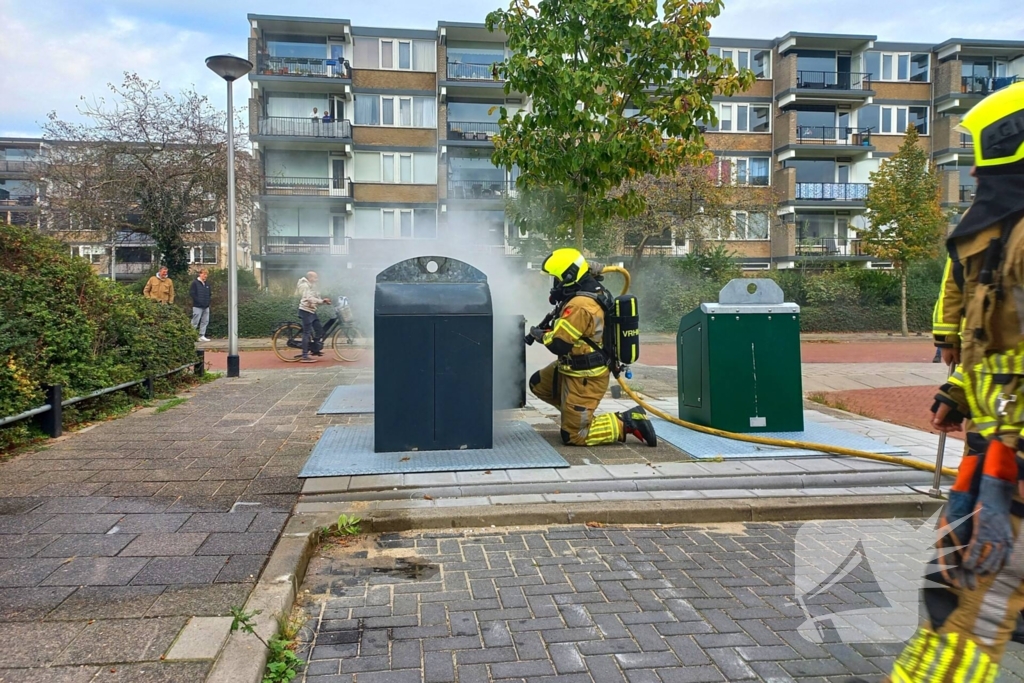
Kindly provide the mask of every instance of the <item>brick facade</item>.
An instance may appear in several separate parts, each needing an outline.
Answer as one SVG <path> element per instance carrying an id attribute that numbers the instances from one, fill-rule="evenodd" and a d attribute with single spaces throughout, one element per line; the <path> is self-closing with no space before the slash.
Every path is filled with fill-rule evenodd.
<path id="1" fill-rule="evenodd" d="M 774 94 L 778 95 L 790 89 L 796 88 L 797 78 L 797 57 L 791 54 L 781 58 L 775 52 L 775 69 L 773 73 L 774 81 Z"/>
<path id="2" fill-rule="evenodd" d="M 411 90 L 436 92 L 436 72 L 415 72 L 387 70 L 353 69 L 353 88 L 358 89 L 389 90 Z"/>
<path id="3" fill-rule="evenodd" d="M 962 90 L 962 62 L 958 60 L 952 60 L 941 64 L 934 70 L 935 76 L 934 91 L 936 99 L 951 94 L 959 94 Z"/>
<path id="4" fill-rule="evenodd" d="M 896 100 L 902 103 L 909 101 L 919 101 L 921 105 L 929 106 L 931 94 L 931 87 L 930 83 L 882 82 L 871 82 L 871 89 L 876 92 L 872 102 L 876 104 L 883 104 L 889 100 Z"/>
<path id="5" fill-rule="evenodd" d="M 354 199 L 358 202 L 392 202 L 415 203 L 436 203 L 438 185 L 426 185 L 371 183 L 354 183 Z"/>
<path id="6" fill-rule="evenodd" d="M 775 150 L 788 145 L 796 144 L 797 136 L 797 116 L 795 111 L 785 111 L 776 116 L 773 123 L 774 127 L 774 144 Z"/>
<path id="7" fill-rule="evenodd" d="M 433 147 L 437 145 L 437 131 L 432 129 L 372 126 L 353 126 L 353 141 L 356 146 L 378 146 Z"/>
<path id="8" fill-rule="evenodd" d="M 770 240 L 727 240 L 722 242 L 726 249 L 735 256 L 741 258 L 762 258 L 767 259 L 771 257 L 771 244 Z"/>
<path id="9" fill-rule="evenodd" d="M 705 133 L 704 138 L 708 149 L 715 151 L 737 151 L 772 152 L 772 135 L 768 133 Z"/>
<path id="10" fill-rule="evenodd" d="M 876 149 L 876 154 L 883 155 L 891 155 L 898 151 L 904 140 L 904 136 L 900 134 L 886 135 L 874 133 L 871 136 L 871 143 Z M 918 141 L 918 146 L 927 152 L 931 152 L 931 136 L 921 136 Z"/>

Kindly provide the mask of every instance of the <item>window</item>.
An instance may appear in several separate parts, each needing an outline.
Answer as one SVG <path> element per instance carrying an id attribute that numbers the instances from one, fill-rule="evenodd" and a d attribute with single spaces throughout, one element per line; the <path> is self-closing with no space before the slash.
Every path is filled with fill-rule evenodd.
<path id="1" fill-rule="evenodd" d="M 719 57 L 724 60 L 730 61 L 736 69 L 752 69 L 756 77 L 760 79 L 766 79 L 771 78 L 771 49 L 756 50 L 728 48 L 713 47 L 708 50 L 709 54 Z"/>
<path id="2" fill-rule="evenodd" d="M 860 108 L 857 112 L 858 129 L 869 129 L 873 132 L 880 132 L 880 108 L 876 105 L 871 105 Z"/>
<path id="3" fill-rule="evenodd" d="M 770 132 L 770 125 L 769 121 L 770 105 L 763 105 L 732 103 L 714 103 L 714 107 L 719 120 L 718 128 L 708 126 L 708 131 L 733 132 L 750 132 L 765 133 Z"/>
<path id="4" fill-rule="evenodd" d="M 354 212 L 354 239 L 396 239 L 400 238 L 413 239 L 432 239 L 436 237 L 436 209 L 392 209 L 358 208 Z"/>
<path id="5" fill-rule="evenodd" d="M 734 222 L 733 231 L 729 239 L 744 240 L 761 240 L 768 239 L 769 235 L 769 227 L 770 223 L 768 214 L 764 213 L 751 213 L 743 211 L 737 211 L 733 213 Z"/>
<path id="6" fill-rule="evenodd" d="M 431 40 L 417 40 L 356 36 L 354 40 L 353 63 L 354 68 L 435 72 L 436 52 L 436 43 Z"/>
<path id="7" fill-rule="evenodd" d="M 354 182 L 436 184 L 437 164 L 436 155 L 431 153 L 363 152 L 355 152 L 354 157 Z"/>
<path id="8" fill-rule="evenodd" d="M 385 96 L 373 94 L 355 94 L 355 125 L 378 126 L 394 126 L 424 128 L 436 128 L 437 123 L 435 99 L 430 97 L 407 97 Z"/>
<path id="9" fill-rule="evenodd" d="M 270 56 L 275 57 L 304 58 L 314 58 L 323 59 L 327 56 L 326 37 L 293 36 L 277 34 L 267 34 L 266 39 L 267 50 Z"/>
<path id="10" fill-rule="evenodd" d="M 190 232 L 199 232 L 214 233 L 218 231 L 216 217 L 207 217 L 194 221 L 190 227 Z"/>
<path id="11" fill-rule="evenodd" d="M 721 184 L 729 184 L 745 186 L 769 186 L 769 175 L 770 159 L 766 157 L 717 157 L 710 170 L 713 180 Z"/>
<path id="12" fill-rule="evenodd" d="M 920 134 L 927 135 L 928 115 L 928 107 L 888 106 L 880 106 L 880 124 L 878 131 L 883 134 L 904 134 L 907 129 L 908 121 L 914 123 Z"/>
<path id="13" fill-rule="evenodd" d="M 83 245 L 78 247 L 79 256 L 88 260 L 91 264 L 95 265 L 100 264 L 102 259 L 107 253 L 106 247 L 87 245 Z"/>
<path id="14" fill-rule="evenodd" d="M 190 250 L 189 264 L 217 264 L 217 247 L 214 245 L 193 246 Z"/>
<path id="15" fill-rule="evenodd" d="M 926 53 L 894 52 L 871 52 L 864 53 L 864 68 L 870 80 L 875 81 L 902 81 L 927 82 L 929 78 L 930 55 Z"/>

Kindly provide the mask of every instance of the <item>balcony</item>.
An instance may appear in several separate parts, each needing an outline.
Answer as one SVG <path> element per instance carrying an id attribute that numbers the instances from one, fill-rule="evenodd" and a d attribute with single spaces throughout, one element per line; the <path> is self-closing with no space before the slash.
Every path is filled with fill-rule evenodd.
<path id="1" fill-rule="evenodd" d="M 352 129 L 350 121 L 344 120 L 325 122 L 320 119 L 300 117 L 272 117 L 264 116 L 259 118 L 258 135 L 298 138 L 322 138 L 334 140 L 350 140 L 352 136 Z"/>
<path id="2" fill-rule="evenodd" d="M 447 79 L 457 81 L 485 81 L 499 83 L 504 83 L 497 76 L 496 63 L 483 64 L 470 63 L 447 61 Z"/>
<path id="3" fill-rule="evenodd" d="M 500 131 L 499 124 L 495 122 L 453 121 L 448 121 L 447 126 L 447 139 L 451 141 L 464 140 L 462 141 L 490 142 Z"/>
<path id="4" fill-rule="evenodd" d="M 266 177 L 264 194 L 272 196 L 303 196 L 326 197 L 342 197 L 349 198 L 353 196 L 353 182 L 348 178 L 330 178 L 320 177 L 316 178 Z"/>
<path id="5" fill-rule="evenodd" d="M 862 202 L 867 198 L 869 183 L 835 183 L 797 182 L 795 188 L 795 200 L 855 202 Z"/>
<path id="6" fill-rule="evenodd" d="M 36 206 L 37 198 L 35 194 L 27 195 L 10 195 L 4 191 L 0 191 L 0 207 L 32 207 Z"/>
<path id="7" fill-rule="evenodd" d="M 870 90 L 869 74 L 865 73 L 839 72 L 811 71 L 797 70 L 796 88 L 805 89 L 851 91 L 851 90 L 862 91 Z"/>
<path id="8" fill-rule="evenodd" d="M 972 95 L 979 95 L 983 97 L 1022 80 L 1020 76 L 989 77 L 979 76 L 961 76 L 961 93 Z"/>
<path id="9" fill-rule="evenodd" d="M 865 256 L 861 247 L 861 240 L 835 237 L 810 237 L 796 240 L 796 256 L 843 257 L 854 257 Z"/>
<path id="10" fill-rule="evenodd" d="M 959 202 L 963 204 L 972 202 L 974 200 L 976 191 L 976 186 L 972 184 L 970 185 L 959 185 Z"/>
<path id="11" fill-rule="evenodd" d="M 264 54 L 259 57 L 255 76 L 313 77 L 322 78 L 351 79 L 351 69 L 347 60 L 289 57 L 276 57 Z"/>
<path id="12" fill-rule="evenodd" d="M 796 143 L 807 145 L 836 145 L 869 146 L 871 128 L 854 129 L 849 127 L 805 126 L 798 125 L 796 132 Z"/>
<path id="13" fill-rule="evenodd" d="M 27 173 L 36 170 L 40 162 L 31 160 L 15 159 L 0 159 L 0 173 Z"/>
<path id="14" fill-rule="evenodd" d="M 349 254 L 348 239 L 337 245 L 330 236 L 317 237 L 309 236 L 267 236 L 264 241 L 262 253 L 266 255 L 345 255 Z"/>
<path id="15" fill-rule="evenodd" d="M 959 139 L 960 144 L 960 148 L 967 149 L 973 149 L 973 140 L 972 135 L 968 134 L 961 133 Z"/>
<path id="16" fill-rule="evenodd" d="M 515 196 L 515 181 L 503 180 L 480 180 L 476 179 L 464 180 L 448 179 L 448 199 L 489 200 L 500 200 Z"/>

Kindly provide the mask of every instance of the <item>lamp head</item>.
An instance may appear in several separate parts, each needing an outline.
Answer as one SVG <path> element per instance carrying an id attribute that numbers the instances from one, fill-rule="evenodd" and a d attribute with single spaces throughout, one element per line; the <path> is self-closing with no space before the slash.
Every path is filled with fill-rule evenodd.
<path id="1" fill-rule="evenodd" d="M 208 57 L 205 61 L 206 65 L 215 73 L 229 83 L 240 78 L 248 73 L 252 70 L 254 65 L 248 60 L 229 54 Z"/>

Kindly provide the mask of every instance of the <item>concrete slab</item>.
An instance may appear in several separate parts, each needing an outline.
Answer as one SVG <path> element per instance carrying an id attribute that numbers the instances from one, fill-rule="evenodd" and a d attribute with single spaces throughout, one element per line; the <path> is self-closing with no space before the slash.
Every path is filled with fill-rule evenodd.
<path id="1" fill-rule="evenodd" d="M 165 656 L 165 661 L 214 660 L 229 635 L 232 617 L 192 617 L 185 626 Z"/>

